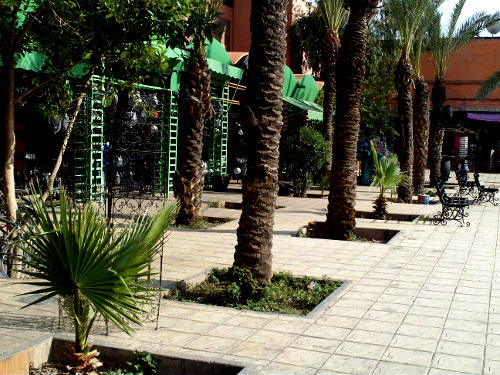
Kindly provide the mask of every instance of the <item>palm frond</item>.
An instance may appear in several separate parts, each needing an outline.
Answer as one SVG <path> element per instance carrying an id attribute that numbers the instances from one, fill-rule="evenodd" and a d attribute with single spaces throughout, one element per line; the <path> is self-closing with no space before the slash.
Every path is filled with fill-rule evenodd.
<path id="1" fill-rule="evenodd" d="M 493 92 L 495 89 L 500 87 L 500 71 L 496 71 L 482 84 L 477 93 L 477 98 L 480 100 L 485 100 L 491 92 Z"/>
<path id="2" fill-rule="evenodd" d="M 36 192 L 32 191 L 30 202 L 33 219 L 30 225 L 24 228 L 26 235 L 20 244 L 27 255 L 25 262 L 29 269 L 26 273 L 41 280 L 26 282 L 39 287 L 34 291 L 45 295 L 32 303 L 35 304 L 53 296 L 59 296 L 68 302 L 64 305 L 71 306 L 71 301 L 78 300 L 82 305 L 89 316 L 84 318 L 74 317 L 86 322 L 92 322 L 90 315 L 100 314 L 126 332 L 131 332 L 130 323 L 139 323 L 144 304 L 151 302 L 151 297 L 146 293 L 149 289 L 146 279 L 152 275 L 151 266 L 161 239 L 175 217 L 177 210 L 176 204 L 168 204 L 153 218 L 143 216 L 122 232 L 118 233 L 108 227 L 105 220 L 91 204 L 77 205 L 69 200 L 63 189 L 60 194 L 59 211 L 52 200 L 47 207 Z M 75 314 L 76 309 L 68 307 L 69 314 Z"/>
<path id="3" fill-rule="evenodd" d="M 333 31 L 338 32 L 342 25 L 348 14 L 348 11 L 344 5 L 344 0 L 320 0 L 318 4 L 318 8 L 323 19 L 328 29 Z"/>

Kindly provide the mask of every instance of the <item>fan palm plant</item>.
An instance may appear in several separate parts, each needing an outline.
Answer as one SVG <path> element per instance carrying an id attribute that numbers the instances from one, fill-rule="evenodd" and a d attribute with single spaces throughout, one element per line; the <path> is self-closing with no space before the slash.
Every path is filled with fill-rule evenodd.
<path id="1" fill-rule="evenodd" d="M 340 44 L 339 30 L 343 25 L 348 15 L 348 11 L 344 4 L 344 0 L 320 0 L 318 4 L 318 8 L 325 24 L 325 33 L 323 39 L 323 47 L 321 50 L 321 76 L 324 82 L 324 99 L 323 106 L 324 110 L 323 117 L 323 134 L 328 142 L 331 151 L 332 145 L 333 117 L 335 90 L 335 67 L 339 52 Z M 327 175 L 329 175 L 331 170 L 331 155 L 329 155 L 324 168 Z"/>
<path id="2" fill-rule="evenodd" d="M 412 183 L 414 151 L 413 126 L 413 105 L 412 101 L 413 71 L 412 61 L 410 57 L 414 44 L 420 36 L 419 32 L 422 23 L 429 7 L 434 4 L 429 0 L 387 0 L 385 6 L 393 27 L 397 34 L 397 39 L 401 53 L 399 61 L 395 71 L 395 84 L 397 92 L 399 130 L 399 158 L 401 163 L 401 167 L 405 172 L 408 177 L 398 188 L 398 197 L 402 202 L 411 203 L 413 188 Z"/>
<path id="3" fill-rule="evenodd" d="M 176 204 L 169 204 L 153 218 L 143 216 L 139 218 L 123 231 L 118 232 L 108 227 L 105 220 L 91 204 L 77 205 L 68 199 L 66 193 L 62 190 L 58 208 L 52 200 L 46 206 L 38 193 L 33 193 L 30 202 L 31 224 L 25 228 L 26 234 L 20 244 L 27 255 L 23 260 L 27 267 L 26 274 L 36 279 L 25 282 L 38 288 L 26 294 L 44 294 L 26 307 L 56 296 L 62 300 L 62 305 L 74 323 L 75 337 L 75 353 L 79 353 L 80 362 L 84 363 L 91 357 L 88 339 L 94 321 L 101 316 L 128 334 L 132 333 L 132 323 L 139 324 L 145 306 L 151 302 L 154 297 L 150 294 L 149 279 L 152 275 L 151 264 L 161 244 L 161 239 L 174 219 L 177 211 Z"/>
<path id="4" fill-rule="evenodd" d="M 456 4 L 453 11 L 448 25 L 444 32 L 441 31 L 441 19 L 440 14 L 432 24 L 430 36 L 430 49 L 434 60 L 435 76 L 435 81 L 432 88 L 432 103 L 429 145 L 429 154 L 428 159 L 429 163 L 431 184 L 440 179 L 440 171 L 442 147 L 444 138 L 443 109 L 446 98 L 446 91 L 445 76 L 449 63 L 450 59 L 454 52 L 468 44 L 476 36 L 487 26 L 500 17 L 500 11 L 490 16 L 484 12 L 476 13 L 467 19 L 459 26 L 458 21 L 466 0 L 459 0 Z"/>
<path id="5" fill-rule="evenodd" d="M 400 185 L 408 182 L 408 178 L 406 174 L 400 170 L 397 155 L 389 154 L 380 158 L 376 149 L 372 142 L 370 142 L 371 151 L 374 165 L 371 183 L 371 186 L 379 187 L 379 193 L 374 203 L 375 215 L 376 219 L 384 219 L 387 214 L 387 202 L 385 197 L 385 193 L 387 189 L 393 190 Z"/>
<path id="6" fill-rule="evenodd" d="M 496 71 L 483 83 L 478 91 L 477 95 L 478 99 L 483 100 L 485 100 L 491 92 L 493 92 L 495 89 L 500 87 L 500 71 Z"/>

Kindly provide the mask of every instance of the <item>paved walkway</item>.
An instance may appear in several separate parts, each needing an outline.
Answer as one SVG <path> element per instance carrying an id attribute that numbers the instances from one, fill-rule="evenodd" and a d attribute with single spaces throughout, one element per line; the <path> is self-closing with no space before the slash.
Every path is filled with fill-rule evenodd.
<path id="1" fill-rule="evenodd" d="M 499 206 L 471 206 L 469 219 L 471 227 L 463 227 L 453 222 L 445 226 L 435 226 L 427 222 L 410 223 L 359 219 L 358 226 L 396 229 L 402 232 L 388 244 L 365 242 L 348 242 L 292 237 L 292 233 L 312 220 L 325 220 L 327 198 L 279 198 L 278 204 L 286 207 L 277 210 L 274 243 L 274 269 L 315 276 L 327 276 L 348 281 L 342 289 L 306 317 L 253 312 L 218 307 L 168 301 L 162 301 L 159 331 L 154 331 L 152 323 L 140 328 L 132 339 L 114 329 L 108 337 L 97 333 L 98 339 L 148 351 L 172 351 L 215 359 L 226 359 L 257 367 L 257 374 L 299 374 L 303 375 L 364 374 L 402 375 L 421 374 L 500 374 L 500 262 L 495 257 L 500 248 L 499 225 Z M 205 231 L 175 230 L 170 236 L 164 261 L 164 277 L 169 280 L 199 279 L 203 273 L 215 266 L 231 265 L 236 239 L 236 220 Z M 29 298 L 17 294 L 27 287 L 3 280 L 0 284 L 0 355 L 49 332 L 57 332 L 57 307 L 51 303 L 19 310 Z M 414 205 L 390 204 L 389 211 L 395 213 L 417 213 L 430 216 L 440 209 L 440 205 Z M 358 187 L 357 209 L 370 210 L 375 193 L 366 187 Z M 240 196 L 233 193 L 205 193 L 204 201 L 241 201 Z M 207 208 L 205 214 L 210 216 L 239 217 L 239 210 Z M 500 175 L 483 175 L 483 181 L 500 185 Z"/>

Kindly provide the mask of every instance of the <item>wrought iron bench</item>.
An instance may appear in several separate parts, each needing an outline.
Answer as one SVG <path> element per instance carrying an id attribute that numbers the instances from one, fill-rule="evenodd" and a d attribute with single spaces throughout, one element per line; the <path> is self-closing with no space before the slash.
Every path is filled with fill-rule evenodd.
<path id="1" fill-rule="evenodd" d="M 444 187 L 444 181 L 441 180 L 436 183 L 436 188 L 438 196 L 442 205 L 442 211 L 439 211 L 434 217 L 432 222 L 436 225 L 441 224 L 445 225 L 450 220 L 455 220 L 463 225 L 470 226 L 470 222 L 465 222 L 464 218 L 470 215 L 464 209 L 468 209 L 471 202 L 469 199 L 461 197 L 451 197 L 446 194 Z"/>
<path id="2" fill-rule="evenodd" d="M 475 197 L 475 190 L 476 186 L 475 181 L 469 181 L 468 178 L 468 174 L 467 170 L 455 170 L 456 176 L 457 181 L 459 185 L 459 195 L 468 195 L 472 197 Z"/>
<path id="3" fill-rule="evenodd" d="M 474 181 L 475 185 L 478 190 L 478 193 L 475 202 L 480 203 L 485 203 L 489 202 L 493 204 L 494 206 L 498 206 L 498 201 L 496 198 L 496 193 L 498 193 L 499 188 L 490 187 L 486 187 L 483 185 L 481 185 L 479 178 L 479 174 L 475 172 L 474 177 Z"/>

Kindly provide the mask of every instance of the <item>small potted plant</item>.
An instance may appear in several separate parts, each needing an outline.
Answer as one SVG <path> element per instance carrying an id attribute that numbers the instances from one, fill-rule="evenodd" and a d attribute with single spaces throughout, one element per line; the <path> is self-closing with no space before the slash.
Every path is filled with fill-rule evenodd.
<path id="1" fill-rule="evenodd" d="M 371 179 L 371 186 L 379 187 L 379 193 L 373 207 L 375 210 L 374 215 L 376 219 L 385 219 L 387 215 L 387 201 L 385 195 L 387 189 L 391 190 L 395 188 L 399 185 L 407 181 L 407 177 L 400 169 L 396 155 L 388 153 L 388 154 L 380 158 L 374 144 L 370 141 L 370 145 L 374 166 Z"/>

